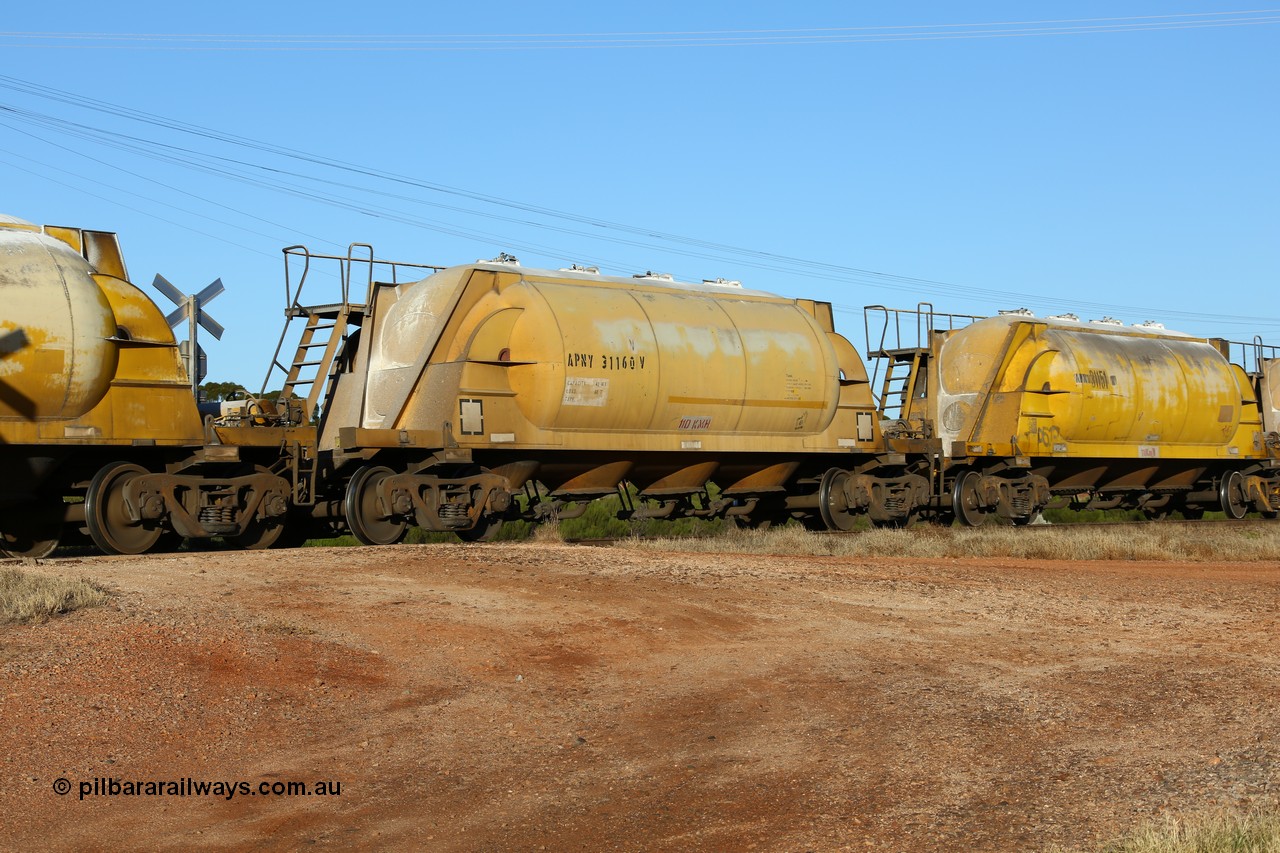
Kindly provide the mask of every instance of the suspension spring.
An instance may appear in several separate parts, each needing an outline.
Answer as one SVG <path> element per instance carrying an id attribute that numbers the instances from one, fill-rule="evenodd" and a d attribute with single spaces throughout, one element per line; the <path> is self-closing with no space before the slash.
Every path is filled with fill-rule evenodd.
<path id="1" fill-rule="evenodd" d="M 468 505 L 461 503 L 447 503 L 440 506 L 438 513 L 441 520 L 447 522 L 464 521 L 468 519 Z"/>
<path id="2" fill-rule="evenodd" d="M 204 526 L 211 525 L 235 524 L 236 507 L 227 505 L 212 505 L 199 508 L 198 521 Z"/>

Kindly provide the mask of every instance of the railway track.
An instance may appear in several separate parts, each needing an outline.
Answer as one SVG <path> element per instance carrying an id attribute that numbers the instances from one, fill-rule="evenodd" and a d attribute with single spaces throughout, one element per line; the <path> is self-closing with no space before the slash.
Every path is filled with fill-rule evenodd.
<path id="1" fill-rule="evenodd" d="M 1048 523 L 1027 525 L 1024 529 L 1033 531 L 1050 529 L 1063 530 L 1098 528 L 1108 528 L 1112 529 L 1157 527 L 1164 528 L 1227 527 L 1240 527 L 1263 526 L 1275 523 L 1265 519 L 1226 519 L 1208 520 L 1200 519 L 1194 520 L 1181 519 L 1177 520 L 1154 520 L 1132 521 L 1098 522 Z"/>
<path id="2" fill-rule="evenodd" d="M 1031 535 L 1037 535 L 1049 530 L 1066 532 L 1096 529 L 1124 530 L 1157 527 L 1161 529 L 1241 529 L 1256 528 L 1260 530 L 1280 529 L 1275 521 L 1257 518 L 1240 519 L 1085 522 L 1058 524 L 1049 523 L 1028 525 L 1020 529 Z M 48 557 L 35 560 L 20 557 L 0 558 L 0 565 L 15 565 L 100 556 L 91 546 L 62 546 Z M 637 535 L 622 537 L 573 537 L 564 539 L 562 544 L 589 547 L 609 547 L 625 541 L 654 541 L 663 539 L 682 538 L 656 535 Z M 241 550 L 218 540 L 197 540 L 180 553 L 199 552 L 233 552 Z M 809 531 L 810 535 L 821 537 L 834 536 L 838 537 L 857 536 L 868 531 Z M 915 530 L 923 528 L 933 533 L 942 534 L 944 528 L 922 525 Z M 163 557 L 172 552 L 138 555 L 143 558 L 150 556 Z M 979 530 L 982 528 L 963 528 L 957 527 L 944 530 Z M 300 549 L 275 549 L 276 553 Z M 352 546 L 377 548 L 381 546 Z"/>
<path id="3" fill-rule="evenodd" d="M 1271 520 L 1254 518 L 1236 519 L 1161 520 L 1029 524 L 1018 529 L 1033 533 L 1052 530 L 1065 531 L 1096 529 L 1138 529 L 1156 527 L 1163 529 L 1226 528 L 1242 528 L 1257 527 L 1261 529 L 1277 523 Z M 630 540 L 651 541 L 673 537 L 639 535 L 624 537 L 597 537 L 565 538 L 565 544 L 580 545 L 594 547 L 603 547 Z M 808 532 L 814 536 L 824 537 L 828 536 L 842 537 L 863 535 L 868 530 L 841 531 L 823 530 Z M 918 525 L 915 530 L 923 528 L 935 532 L 946 530 L 979 530 L 983 528 L 943 528 L 927 525 Z"/>

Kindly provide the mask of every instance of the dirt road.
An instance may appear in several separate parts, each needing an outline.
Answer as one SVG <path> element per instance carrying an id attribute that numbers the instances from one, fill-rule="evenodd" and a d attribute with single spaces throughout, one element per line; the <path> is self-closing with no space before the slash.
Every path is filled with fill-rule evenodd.
<path id="1" fill-rule="evenodd" d="M 319 847 L 407 850 L 1021 850 L 1109 838 L 1162 811 L 1280 802 L 1280 564 L 1217 565 L 713 556 L 534 544 L 208 553 L 50 561 L 43 570 L 94 577 L 118 590 L 112 605 L 40 625 L 0 628 L 0 849 L 291 849 Z M 336 795 L 272 795 L 290 782 L 341 784 Z M 220 782 L 231 787 L 201 796 L 191 786 Z M 145 792 L 107 794 L 112 783 Z"/>

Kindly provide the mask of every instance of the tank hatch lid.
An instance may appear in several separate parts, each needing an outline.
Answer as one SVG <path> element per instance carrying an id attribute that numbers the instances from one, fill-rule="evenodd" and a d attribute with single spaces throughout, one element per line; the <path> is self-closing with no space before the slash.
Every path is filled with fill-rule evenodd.
<path id="1" fill-rule="evenodd" d="M 1112 318 L 1101 320 L 1084 320 L 1073 314 L 1060 314 L 1039 318 L 1031 312 L 1022 309 L 1011 311 L 1001 311 L 996 315 L 976 320 L 972 325 L 992 326 L 997 324 L 1008 326 L 1023 323 L 1045 324 L 1048 328 L 1081 331 L 1110 335 L 1147 336 L 1187 339 L 1204 339 L 1199 336 L 1166 328 L 1161 324 L 1151 322 L 1128 325 Z"/>
<path id="2" fill-rule="evenodd" d="M 521 266 L 518 258 L 505 252 L 501 252 L 498 256 L 492 259 L 477 259 L 476 264 L 497 264 L 509 266 Z"/>
<path id="3" fill-rule="evenodd" d="M 732 280 L 714 280 L 710 283 L 681 281 L 666 273 L 647 273 L 628 276 L 607 274 L 585 267 L 554 270 L 523 266 L 500 261 L 488 260 L 446 269 L 477 269 L 510 272 L 518 271 L 523 278 L 586 282 L 595 281 L 637 288 L 656 288 L 718 294 L 723 295 L 759 297 L 790 301 L 790 297 L 781 296 L 772 292 L 748 288 Z"/>

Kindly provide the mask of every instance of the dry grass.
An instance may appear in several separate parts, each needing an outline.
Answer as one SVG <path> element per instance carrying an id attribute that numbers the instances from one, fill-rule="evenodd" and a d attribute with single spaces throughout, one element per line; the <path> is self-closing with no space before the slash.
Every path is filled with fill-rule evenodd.
<path id="1" fill-rule="evenodd" d="M 1280 815 L 1275 812 L 1217 812 L 1187 817 L 1169 816 L 1160 821 L 1146 825 L 1125 838 L 1099 848 L 1101 853 L 1280 853 Z"/>
<path id="2" fill-rule="evenodd" d="M 565 537 L 560 528 L 560 522 L 553 518 L 552 520 L 536 525 L 533 529 L 531 536 L 533 541 L 548 544 L 562 543 Z"/>
<path id="3" fill-rule="evenodd" d="M 55 615 L 66 613 L 85 607 L 99 606 L 107 601 L 109 595 L 104 587 L 88 579 L 69 580 L 41 573 L 6 567 L 0 569 L 0 624 L 43 622 Z"/>
<path id="4" fill-rule="evenodd" d="M 816 535 L 793 525 L 765 531 L 735 530 L 704 539 L 665 539 L 622 542 L 624 547 L 700 552 L 788 554 L 826 556 L 944 558 L 971 557 L 1007 557 L 1033 559 L 1190 561 L 1195 562 L 1229 561 L 1248 562 L 1280 560 L 1280 524 L 1271 521 L 1245 526 L 1205 524 L 1193 527 L 1164 524 L 1040 528 L 1032 530 L 1008 527 L 944 528 L 919 525 L 906 529 L 874 529 L 846 535 Z"/>

